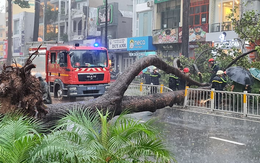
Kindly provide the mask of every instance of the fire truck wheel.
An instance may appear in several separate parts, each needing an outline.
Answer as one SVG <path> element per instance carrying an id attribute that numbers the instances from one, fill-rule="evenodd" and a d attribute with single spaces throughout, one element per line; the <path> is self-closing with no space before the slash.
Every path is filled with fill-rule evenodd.
<path id="1" fill-rule="evenodd" d="M 53 96 L 59 100 L 63 100 L 62 91 L 62 90 L 60 85 L 56 85 L 55 88 L 55 94 L 54 95 L 56 96 Z"/>
<path id="2" fill-rule="evenodd" d="M 62 90 L 60 89 L 58 90 L 57 91 L 57 97 L 60 101 L 61 100 L 63 99 L 62 94 Z"/>

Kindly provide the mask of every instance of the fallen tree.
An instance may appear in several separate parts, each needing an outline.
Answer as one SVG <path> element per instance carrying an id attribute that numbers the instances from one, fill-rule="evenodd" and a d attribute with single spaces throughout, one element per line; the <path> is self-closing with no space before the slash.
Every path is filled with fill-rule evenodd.
<path id="1" fill-rule="evenodd" d="M 151 65 L 153 65 L 169 74 L 170 73 L 174 74 L 179 77 L 185 79 L 190 85 L 207 86 L 208 84 L 195 81 L 182 73 L 176 68 L 169 65 L 160 58 L 156 56 L 150 56 L 142 58 L 133 64 L 130 68 L 117 78 L 117 79 L 101 97 L 87 101 L 83 101 L 46 105 L 43 104 L 39 81 L 29 72 L 36 66 L 32 64 L 33 55 L 37 55 L 36 51 L 28 60 L 22 68 L 16 67 L 4 67 L 2 74 L 0 74 L 1 85 L 0 86 L 0 101 L 2 105 L 0 109 L 0 113 L 5 113 L 20 110 L 26 114 L 40 118 L 42 118 L 47 123 L 52 123 L 69 110 L 78 107 L 82 109 L 89 109 L 93 111 L 97 109 L 107 109 L 115 115 L 118 115 L 127 109 L 130 112 L 134 112 L 149 111 L 153 112 L 157 109 L 163 108 L 167 106 L 171 106 L 176 103 L 181 103 L 184 99 L 184 91 L 177 91 L 159 94 L 155 94 L 147 96 L 137 97 L 132 96 L 130 97 L 124 96 L 124 93 L 130 84 L 139 73 L 145 68 Z"/>
<path id="2" fill-rule="evenodd" d="M 63 113 L 77 106 L 81 107 L 83 109 L 87 108 L 94 111 L 98 108 L 99 109 L 107 109 L 115 115 L 118 115 L 127 109 L 130 112 L 134 112 L 149 111 L 153 112 L 157 109 L 163 108 L 167 106 L 172 106 L 173 104 L 183 102 L 184 98 L 184 91 L 177 91 L 165 93 L 148 95 L 148 96 L 137 97 L 133 96 L 129 97 L 124 95 L 124 93 L 128 87 L 137 75 L 145 68 L 151 65 L 153 65 L 167 73 L 171 73 L 181 78 L 184 78 L 190 85 L 205 86 L 209 85 L 206 83 L 202 83 L 195 81 L 182 73 L 176 68 L 171 66 L 166 63 L 160 58 L 156 56 L 149 56 L 141 59 L 134 63 L 130 68 L 117 78 L 117 79 L 101 97 L 87 101 L 81 101 L 77 102 L 56 104 L 48 105 L 48 112 L 44 119 L 47 123 L 56 120 Z"/>

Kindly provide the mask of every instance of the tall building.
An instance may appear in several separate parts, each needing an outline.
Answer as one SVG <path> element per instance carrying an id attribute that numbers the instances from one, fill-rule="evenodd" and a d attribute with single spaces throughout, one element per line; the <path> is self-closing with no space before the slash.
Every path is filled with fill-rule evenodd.
<path id="1" fill-rule="evenodd" d="M 6 31 L 5 18 L 5 13 L 0 13 L 0 58 L 3 58 L 5 53 L 4 50 L 5 50 L 4 46 L 5 46 L 6 35 Z"/>
<path id="2" fill-rule="evenodd" d="M 213 46 L 232 51 L 232 47 L 240 50 L 243 52 L 245 52 L 253 49 L 252 48 L 251 46 L 247 46 L 244 41 L 240 39 L 238 34 L 234 31 L 233 26 L 230 21 L 229 16 L 231 14 L 231 10 L 236 9 L 236 13 L 235 13 L 234 17 L 238 19 L 241 18 L 242 14 L 247 11 L 250 11 L 255 10 L 255 11 L 258 15 L 260 12 L 258 9 L 260 8 L 260 1 L 237 0 L 236 0 L 210 0 L 209 3 L 209 33 L 207 33 L 206 37 L 206 41 L 211 42 Z M 253 59 L 255 56 L 255 54 L 250 54 L 249 56 Z M 225 37 L 220 37 L 223 36 Z"/>
<path id="3" fill-rule="evenodd" d="M 12 30 L 13 36 L 12 34 L 13 44 L 12 49 L 13 57 L 21 57 L 27 54 L 27 50 L 25 46 L 26 42 L 30 42 L 32 39 L 33 30 L 34 18 L 34 1 L 29 1 L 29 8 L 21 8 L 19 5 L 12 3 L 12 16 L 13 14 L 12 21 Z M 5 15 L 6 25 L 6 29 L 11 28 L 9 27 L 8 26 L 8 5 L 7 0 L 6 1 L 6 11 Z M 6 32 L 6 36 L 7 38 L 8 31 L 7 29 Z"/>
<path id="4" fill-rule="evenodd" d="M 104 0 L 74 0 L 76 1 L 68 0 L 51 0 L 50 3 L 55 7 L 53 8 L 58 8 L 58 17 L 56 21 L 52 23 L 56 30 L 59 34 L 57 40 L 60 41 L 71 42 L 69 43 L 76 42 L 83 43 L 83 40 L 87 40 L 89 38 L 96 38 L 101 36 L 101 30 L 97 26 L 97 14 L 98 6 L 103 5 Z M 109 3 L 118 2 L 118 6 L 119 10 L 124 11 L 132 11 L 132 0 L 125 0 L 123 4 L 121 0 L 109 0 Z"/>

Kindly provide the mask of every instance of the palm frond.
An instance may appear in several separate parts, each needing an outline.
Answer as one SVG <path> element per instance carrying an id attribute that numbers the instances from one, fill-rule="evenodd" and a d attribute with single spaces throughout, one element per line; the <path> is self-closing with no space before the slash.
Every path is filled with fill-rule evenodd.
<path id="1" fill-rule="evenodd" d="M 17 162 L 26 162 L 26 160 L 30 157 L 29 153 L 40 141 L 41 137 L 37 130 L 39 130 L 43 129 L 43 126 L 41 126 L 41 123 L 28 117 L 17 114 L 8 115 L 10 114 L 8 114 L 2 118 L 2 120 L 0 128 L 1 132 L 0 133 L 0 145 L 1 153 L 0 162 L 16 163 Z"/>

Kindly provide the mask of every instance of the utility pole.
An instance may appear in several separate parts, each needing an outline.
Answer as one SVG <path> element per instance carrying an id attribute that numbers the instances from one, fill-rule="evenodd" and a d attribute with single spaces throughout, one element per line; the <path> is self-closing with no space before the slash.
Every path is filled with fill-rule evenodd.
<path id="1" fill-rule="evenodd" d="M 11 65 L 12 55 L 12 19 L 13 21 L 12 16 L 12 0 L 8 0 L 8 50 L 7 59 L 7 63 L 6 63 L 8 66 Z"/>
<path id="2" fill-rule="evenodd" d="M 33 41 L 38 41 L 39 26 L 39 9 L 40 11 L 39 7 L 40 9 L 39 5 L 40 7 L 40 2 L 39 0 L 35 0 L 35 10 L 34 15 L 35 13 L 34 18 L 34 24 L 33 37 Z"/>
<path id="3" fill-rule="evenodd" d="M 107 23 L 108 17 L 108 4 L 107 0 L 105 0 L 105 18 L 106 16 L 105 25 L 105 48 L 109 47 L 106 45 L 108 45 L 107 42 L 108 41 L 107 38 L 108 28 L 107 30 L 108 26 L 108 21 Z"/>
<path id="4" fill-rule="evenodd" d="M 68 4 L 69 2 L 68 7 L 69 7 L 68 12 L 68 28 L 67 31 L 68 29 L 67 35 L 68 33 L 68 41 L 71 41 L 71 0 L 69 0 Z"/>
<path id="5" fill-rule="evenodd" d="M 61 35 L 60 30 L 60 23 L 61 9 L 61 0 L 59 0 L 58 7 L 58 43 L 60 40 L 60 33 Z"/>
<path id="6" fill-rule="evenodd" d="M 182 55 L 186 56 L 184 57 L 189 57 L 189 21 L 190 15 L 189 17 L 190 11 L 189 13 L 190 7 L 190 0 L 183 0 L 183 16 L 182 33 Z"/>

